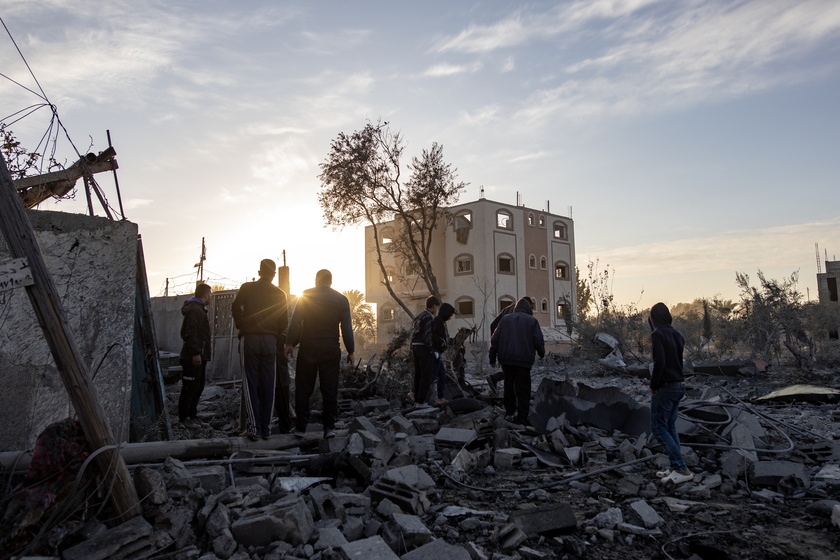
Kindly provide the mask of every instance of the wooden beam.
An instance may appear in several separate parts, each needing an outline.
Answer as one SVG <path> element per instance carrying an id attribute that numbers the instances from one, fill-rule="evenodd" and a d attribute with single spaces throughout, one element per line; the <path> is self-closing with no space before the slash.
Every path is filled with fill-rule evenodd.
<path id="1" fill-rule="evenodd" d="M 31 208 L 53 196 L 58 197 L 64 196 L 73 189 L 78 179 L 84 176 L 91 176 L 97 173 L 116 170 L 118 166 L 113 148 L 108 148 L 98 156 L 89 154 L 67 168 L 61 170 L 14 180 L 14 185 L 17 190 L 25 207 Z M 103 202 L 103 207 L 107 208 Z"/>
<path id="2" fill-rule="evenodd" d="M 105 480 L 104 488 L 111 488 L 110 501 L 120 519 L 127 520 L 141 513 L 137 494 L 124 461 L 116 449 L 111 448 L 116 442 L 103 410 L 92 387 L 85 363 L 70 329 L 64 309 L 50 273 L 47 269 L 33 230 L 14 185 L 4 159 L 0 157 L 0 232 L 5 236 L 12 258 L 26 258 L 31 271 L 33 284 L 25 288 L 60 374 L 83 429 L 87 441 L 92 450 L 107 448 L 93 458 Z"/>

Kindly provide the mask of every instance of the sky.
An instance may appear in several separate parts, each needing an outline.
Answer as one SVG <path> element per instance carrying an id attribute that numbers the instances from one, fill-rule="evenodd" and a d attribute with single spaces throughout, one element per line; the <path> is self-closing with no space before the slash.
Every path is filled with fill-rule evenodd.
<path id="1" fill-rule="evenodd" d="M 255 276 L 261 258 L 286 259 L 295 295 L 313 284 L 317 269 L 331 268 L 336 290 L 364 289 L 363 229 L 325 227 L 318 201 L 320 167 L 334 138 L 381 119 L 404 136 L 408 158 L 437 142 L 462 181 L 469 183 L 459 202 L 477 200 L 482 186 L 487 199 L 514 204 L 518 192 L 524 206 L 573 217 L 578 266 L 610 271 L 615 301 L 643 308 L 662 300 L 670 305 L 703 297 L 738 298 L 735 272 L 781 279 L 798 271 L 801 293 L 816 300 L 817 245 L 820 261 L 840 257 L 840 8 L 838 0 L 592 0 L 551 2 L 451 1 L 400 2 L 344 1 L 174 1 L 0 0 L 0 116 L 26 148 L 39 147 L 53 116 L 46 106 L 22 118 L 24 108 L 43 103 L 42 90 L 64 127 L 46 151 L 69 165 L 81 154 L 105 150 L 109 130 L 119 164 L 118 179 L 126 218 L 138 224 L 143 241 L 151 295 L 191 290 L 204 237 L 206 244 L 205 278 L 233 287 Z M 47 201 L 41 209 L 86 213 L 85 194 L 81 188 L 73 200 Z M 112 207 L 119 208 L 112 176 L 96 175 Z"/>

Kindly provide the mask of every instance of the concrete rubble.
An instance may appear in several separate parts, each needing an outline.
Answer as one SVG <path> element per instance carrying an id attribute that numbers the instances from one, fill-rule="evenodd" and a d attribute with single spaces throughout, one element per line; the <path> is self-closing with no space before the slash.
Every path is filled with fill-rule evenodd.
<path id="1" fill-rule="evenodd" d="M 825 405 L 772 408 L 745 402 L 761 392 L 746 384 L 723 389 L 713 377 L 692 379 L 680 422 L 686 461 L 696 477 L 677 487 L 662 485 L 653 473 L 669 464 L 644 427 L 649 418 L 645 385 L 635 377 L 618 378 L 554 369 L 535 374 L 531 428 L 505 422 L 499 399 L 487 394 L 427 410 L 402 409 L 399 398 L 345 402 L 334 440 L 318 440 L 316 431 L 297 441 L 290 435 L 273 435 L 267 448 L 263 441 L 227 460 L 181 460 L 173 456 L 158 464 L 130 465 L 144 515 L 115 526 L 90 518 L 84 528 L 61 544 L 61 559 L 152 558 L 179 560 L 351 560 L 609 558 L 709 558 L 831 558 L 840 550 L 840 424 L 830 421 Z M 210 422 L 183 436 L 217 436 L 227 425 L 214 419 L 212 399 L 229 398 L 235 391 L 214 389 L 202 403 L 201 414 Z"/>

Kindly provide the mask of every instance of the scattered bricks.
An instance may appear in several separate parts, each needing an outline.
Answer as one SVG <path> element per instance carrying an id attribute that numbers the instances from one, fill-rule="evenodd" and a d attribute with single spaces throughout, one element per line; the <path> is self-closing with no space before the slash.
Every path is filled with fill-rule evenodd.
<path id="1" fill-rule="evenodd" d="M 784 495 L 780 493 L 765 488 L 758 491 L 752 492 L 751 494 L 753 497 L 765 502 L 772 503 L 784 503 Z"/>
<path id="2" fill-rule="evenodd" d="M 227 479 L 227 474 L 223 465 L 214 465 L 213 466 L 193 467 L 189 468 L 190 475 L 199 481 L 201 487 L 209 493 L 214 494 L 221 491 L 228 486 Z"/>
<path id="3" fill-rule="evenodd" d="M 338 410 L 339 414 L 353 414 L 356 401 L 352 399 L 338 399 Z"/>
<path id="4" fill-rule="evenodd" d="M 472 429 L 464 429 L 444 427 L 437 432 L 434 438 L 435 444 L 440 447 L 456 448 L 460 449 L 472 441 L 476 438 L 476 432 Z"/>
<path id="5" fill-rule="evenodd" d="M 713 474 L 703 478 L 701 482 L 701 486 L 710 489 L 714 489 L 720 487 L 722 483 L 722 478 L 720 474 Z"/>
<path id="6" fill-rule="evenodd" d="M 511 514 L 511 520 L 521 531 L 530 536 L 534 535 L 553 536 L 576 528 L 577 522 L 570 504 L 561 501 L 561 503 L 543 504 L 536 507 L 520 510 Z"/>
<path id="7" fill-rule="evenodd" d="M 495 539 L 499 548 L 506 550 L 516 548 L 524 542 L 527 538 L 526 534 L 519 529 L 514 523 L 509 523 L 496 530 Z"/>
<path id="8" fill-rule="evenodd" d="M 365 526 L 363 518 L 354 516 L 348 516 L 342 527 L 342 532 L 344 536 L 348 541 L 353 542 L 359 540 L 364 536 Z"/>
<path id="9" fill-rule="evenodd" d="M 807 489 L 810 484 L 809 477 L 804 464 L 787 461 L 760 461 L 750 465 L 750 483 L 756 486 L 777 487 L 782 480 L 788 477 L 793 477 L 799 481 L 803 487 Z"/>
<path id="10" fill-rule="evenodd" d="M 836 490 L 840 489 L 840 465 L 836 464 L 825 464 L 814 477 L 814 482 L 825 485 L 832 490 Z"/>
<path id="11" fill-rule="evenodd" d="M 394 553 L 381 537 L 376 536 L 349 543 L 340 547 L 340 552 L 344 560 L 400 560 L 398 556 Z"/>
<path id="12" fill-rule="evenodd" d="M 657 527 L 664 523 L 664 519 L 644 500 L 633 501 L 629 506 L 629 514 L 630 520 L 643 526 L 648 529 L 652 529 Z"/>
<path id="13" fill-rule="evenodd" d="M 415 465 L 409 465 L 404 467 L 394 468 L 389 470 L 384 473 L 384 477 L 397 482 L 401 482 L 415 487 L 421 490 L 427 490 L 435 487 L 435 482 L 423 469 Z"/>
<path id="14" fill-rule="evenodd" d="M 403 514 L 395 513 L 385 525 L 383 529 L 383 537 L 394 552 L 401 554 L 412 550 L 430 542 L 433 538 L 433 534 L 426 526 L 418 516 Z"/>
<path id="15" fill-rule="evenodd" d="M 382 443 L 382 439 L 379 436 L 372 432 L 367 430 L 359 430 L 357 433 L 362 439 L 365 450 L 367 450 L 378 446 Z"/>
<path id="16" fill-rule="evenodd" d="M 396 415 L 391 418 L 385 426 L 395 431 L 395 433 L 403 433 L 409 435 L 417 435 L 417 430 L 414 424 L 401 415 Z"/>
<path id="17" fill-rule="evenodd" d="M 383 525 L 378 519 L 374 517 L 370 517 L 365 524 L 364 529 L 363 536 L 367 538 L 377 535 L 381 532 Z"/>
<path id="18" fill-rule="evenodd" d="M 376 513 L 377 513 L 384 518 L 389 518 L 394 513 L 402 513 L 399 507 L 389 500 L 390 499 L 384 498 L 379 504 L 376 509 Z"/>
<path id="19" fill-rule="evenodd" d="M 343 504 L 337 499 L 329 486 L 325 485 L 310 489 L 309 495 L 318 518 L 323 520 L 330 519 L 336 519 L 342 522 L 345 521 L 347 516 Z"/>
<path id="20" fill-rule="evenodd" d="M 290 496 L 271 505 L 261 508 L 257 508 L 245 511 L 239 519 L 232 523 L 231 532 L 239 543 L 248 546 L 265 546 L 276 540 L 283 540 L 296 545 L 307 543 L 313 531 L 313 520 L 309 510 L 302 499 L 294 496 Z"/>
<path id="21" fill-rule="evenodd" d="M 324 528 L 319 531 L 317 540 L 314 545 L 314 550 L 317 551 L 339 548 L 348 542 L 340 530 L 336 528 Z"/>
<path id="22" fill-rule="evenodd" d="M 840 461 L 840 441 L 828 442 L 812 444 L 803 444 L 797 446 L 797 451 L 803 453 L 810 459 L 818 463 L 833 462 Z"/>
<path id="23" fill-rule="evenodd" d="M 618 524 L 623 522 L 623 515 L 620 509 L 616 508 L 609 508 L 608 510 L 598 513 L 589 523 L 589 524 L 599 528 L 603 528 L 612 529 Z"/>
<path id="24" fill-rule="evenodd" d="M 357 416 L 350 424 L 348 429 L 349 433 L 358 433 L 364 431 L 366 431 L 374 435 L 378 439 L 382 437 L 382 433 L 370 419 L 364 416 Z"/>
<path id="25" fill-rule="evenodd" d="M 152 545 L 153 528 L 142 516 L 138 516 L 128 521 L 88 539 L 83 542 L 64 551 L 62 556 L 67 560 L 97 560 L 147 558 L 155 551 Z"/>
<path id="26" fill-rule="evenodd" d="M 369 512 L 371 505 L 371 501 L 370 497 L 363 494 L 348 493 L 340 492 L 332 492 L 332 498 L 334 502 L 340 503 L 343 507 L 347 515 L 365 516 Z"/>
<path id="27" fill-rule="evenodd" d="M 419 435 L 410 435 L 408 439 L 409 447 L 412 455 L 417 458 L 426 458 L 431 453 L 435 451 L 435 447 L 434 436 L 426 434 Z"/>
<path id="28" fill-rule="evenodd" d="M 374 484 L 369 487 L 369 493 L 374 500 L 381 500 L 386 498 L 398 506 L 403 511 L 409 512 L 413 514 L 421 514 L 425 512 L 431 504 L 426 496 L 426 493 L 409 484 L 392 480 L 386 477 L 380 477 Z"/>
<path id="29" fill-rule="evenodd" d="M 348 466 L 356 473 L 356 479 L 365 485 L 369 484 L 371 477 L 371 470 L 369 466 L 362 461 L 359 457 L 350 455 L 347 459 Z"/>
<path id="30" fill-rule="evenodd" d="M 167 493 L 163 477 L 158 471 L 144 466 L 140 466 L 135 470 L 134 475 L 135 488 L 138 495 L 142 499 L 144 507 L 162 505 L 169 501 L 169 497 Z"/>
<path id="31" fill-rule="evenodd" d="M 522 454 L 522 450 L 515 448 L 507 448 L 503 449 L 497 449 L 494 454 L 494 460 L 493 464 L 496 469 L 511 469 L 519 465 Z"/>
<path id="32" fill-rule="evenodd" d="M 378 398 L 376 399 L 371 399 L 359 402 L 358 405 L 359 414 L 365 415 L 371 412 L 386 412 L 391 408 L 390 402 L 382 398 Z"/>
<path id="33" fill-rule="evenodd" d="M 462 547 L 448 544 L 442 540 L 435 540 L 401 556 L 401 560 L 471 560 L 471 556 L 469 552 Z"/>

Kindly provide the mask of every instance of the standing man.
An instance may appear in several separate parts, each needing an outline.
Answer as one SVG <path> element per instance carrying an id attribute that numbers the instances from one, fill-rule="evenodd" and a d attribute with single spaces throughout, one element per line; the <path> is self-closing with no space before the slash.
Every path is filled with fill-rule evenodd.
<path id="1" fill-rule="evenodd" d="M 487 378 L 487 382 L 491 392 L 494 396 L 498 394 L 497 384 L 504 380 L 504 371 L 491 373 Z M 509 305 L 502 310 L 493 320 L 490 325 L 491 337 L 502 318 L 508 314 L 514 312 L 515 305 Z M 532 313 L 536 305 L 535 299 L 526 295 L 525 297 L 531 305 Z"/>
<path id="2" fill-rule="evenodd" d="M 432 295 L 427 298 L 425 305 L 425 310 L 418 314 L 413 320 L 411 344 L 414 364 L 413 397 L 416 409 L 431 408 L 427 401 L 430 387 L 436 371 L 436 363 L 439 353 L 435 352 L 433 344 L 433 321 L 435 316 L 440 308 L 441 303 L 437 297 Z"/>
<path id="3" fill-rule="evenodd" d="M 506 419 L 524 425 L 530 425 L 528 418 L 529 414 L 531 387 L 531 379 L 530 370 L 535 360 L 534 356 L 535 352 L 542 358 L 545 354 L 544 340 L 538 320 L 532 316 L 531 304 L 527 298 L 521 298 L 516 304 L 514 312 L 507 314 L 501 319 L 492 335 L 489 353 L 490 366 L 495 366 L 497 356 L 504 373 L 504 402 L 506 413 Z"/>
<path id="4" fill-rule="evenodd" d="M 693 475 L 687 467 L 681 452 L 679 437 L 675 425 L 679 410 L 679 403 L 685 394 L 683 368 L 684 336 L 672 326 L 672 316 L 666 305 L 660 301 L 651 308 L 648 322 L 651 329 L 651 339 L 653 360 L 650 379 L 652 432 L 662 444 L 670 461 L 670 469 L 656 473 L 663 484 L 670 483 L 678 484 L 693 480 Z"/>
<path id="5" fill-rule="evenodd" d="M 294 433 L 298 437 L 304 436 L 310 417 L 310 400 L 317 379 L 320 383 L 323 406 L 322 420 L 325 439 L 335 437 L 335 422 L 338 412 L 338 396 L 341 355 L 339 340 L 339 330 L 348 354 L 347 361 L 352 364 L 354 356 L 354 340 L 349 302 L 346 297 L 331 288 L 332 276 L 330 270 L 323 269 L 316 272 L 315 287 L 306 290 L 298 300 L 293 314 L 285 347 L 285 355 L 287 359 L 291 356 L 294 346 L 301 344 L 297 358 L 295 402 L 296 419 Z"/>
<path id="6" fill-rule="evenodd" d="M 270 435 L 270 423 L 274 400 L 277 342 L 286 332 L 288 321 L 286 294 L 272 283 L 277 267 L 273 260 L 265 259 L 260 262 L 259 280 L 241 285 L 232 305 L 232 315 L 240 337 L 240 353 L 244 359 L 243 397 L 247 419 L 247 425 L 241 435 L 252 440 L 259 438 L 268 439 Z"/>
<path id="7" fill-rule="evenodd" d="M 447 373 L 443 357 L 443 354 L 449 345 L 450 341 L 446 324 L 456 312 L 455 308 L 449 303 L 443 303 L 433 321 L 432 331 L 433 339 L 433 351 L 437 353 L 434 378 L 437 386 L 437 405 L 442 405 L 447 402 L 444 395 Z"/>
<path id="8" fill-rule="evenodd" d="M 197 285 L 194 296 L 186 300 L 181 309 L 183 320 L 180 332 L 183 343 L 179 358 L 182 369 L 182 387 L 179 399 L 178 411 L 180 422 L 188 428 L 197 427 L 197 406 L 205 385 L 205 377 L 206 365 L 211 359 L 211 333 L 206 306 L 212 292 L 210 285 L 202 283 Z"/>

